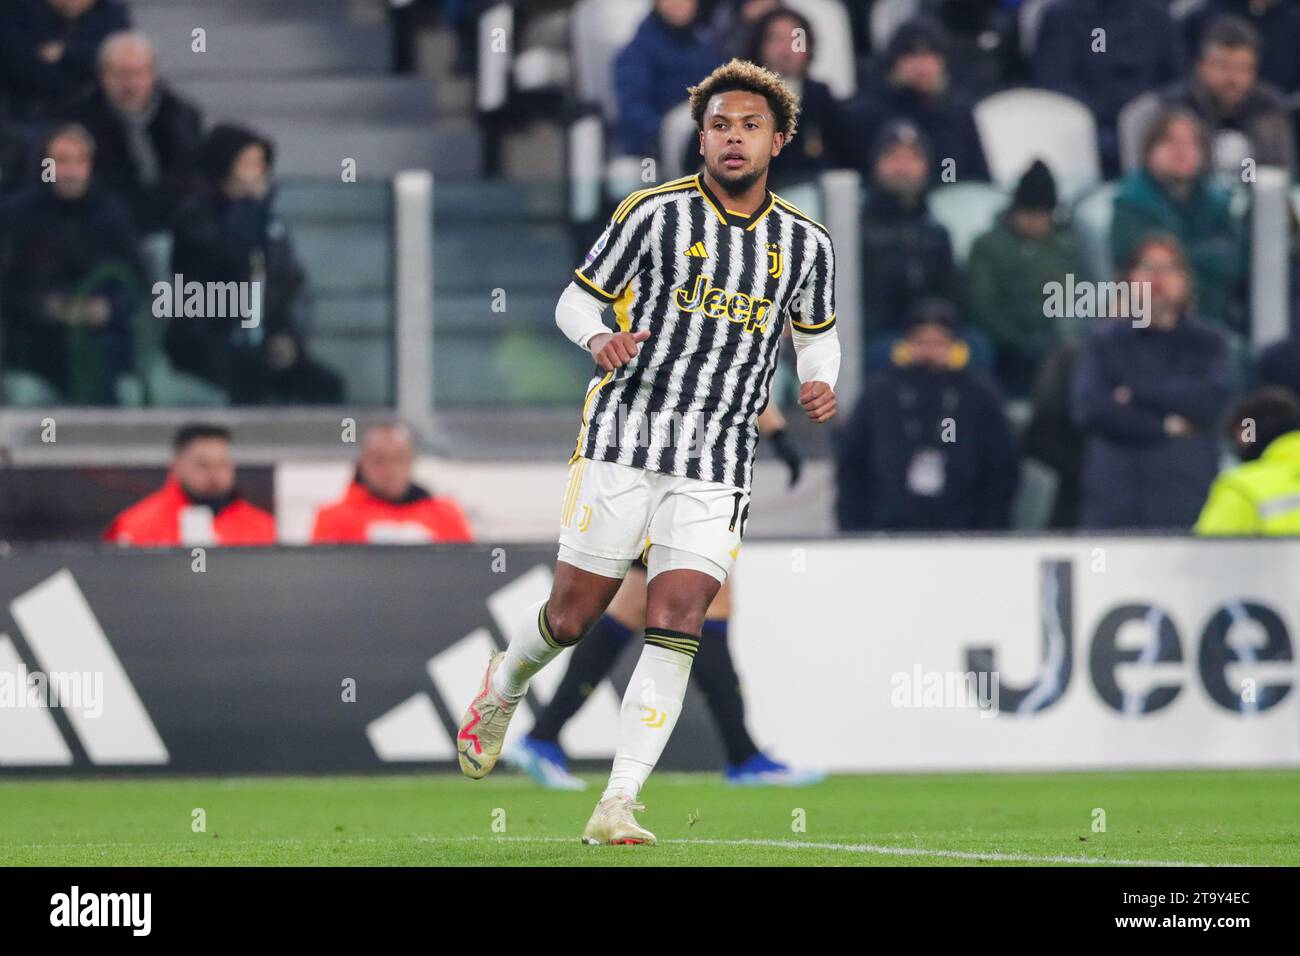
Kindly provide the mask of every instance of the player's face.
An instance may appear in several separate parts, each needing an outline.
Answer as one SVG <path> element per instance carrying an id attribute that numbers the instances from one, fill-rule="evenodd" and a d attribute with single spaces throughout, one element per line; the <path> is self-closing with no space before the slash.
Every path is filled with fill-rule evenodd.
<path id="1" fill-rule="evenodd" d="M 385 430 L 375 432 L 367 438 L 359 463 L 362 478 L 366 485 L 387 499 L 400 499 L 410 486 L 414 453 L 410 441 L 395 432 Z"/>
<path id="2" fill-rule="evenodd" d="M 234 488 L 235 470 L 230 454 L 229 443 L 219 438 L 201 438 L 190 442 L 174 459 L 172 469 L 173 475 L 186 491 L 193 495 L 206 498 L 224 496 Z"/>
<path id="3" fill-rule="evenodd" d="M 743 192 L 766 175 L 772 158 L 780 153 L 785 136 L 775 130 L 775 119 L 765 97 L 750 92 L 734 91 L 713 96 L 705 110 L 700 138 L 700 152 L 704 159 L 706 168 L 715 180 L 733 193 Z"/>

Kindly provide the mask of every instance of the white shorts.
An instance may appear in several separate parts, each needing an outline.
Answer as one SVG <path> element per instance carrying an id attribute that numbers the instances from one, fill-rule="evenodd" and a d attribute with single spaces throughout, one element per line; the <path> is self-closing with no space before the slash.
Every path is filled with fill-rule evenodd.
<path id="1" fill-rule="evenodd" d="M 717 482 L 669 475 L 611 462 L 581 458 L 572 463 L 563 501 L 559 542 L 561 560 L 605 576 L 623 577 L 634 560 L 648 552 L 650 577 L 662 570 L 686 567 L 704 571 L 723 581 L 734 565 L 748 517 L 749 495 L 737 487 Z"/>

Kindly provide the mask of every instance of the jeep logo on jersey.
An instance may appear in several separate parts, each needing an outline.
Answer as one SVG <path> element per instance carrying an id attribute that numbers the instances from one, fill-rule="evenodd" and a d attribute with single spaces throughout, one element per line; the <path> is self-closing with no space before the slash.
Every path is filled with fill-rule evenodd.
<path id="1" fill-rule="evenodd" d="M 744 293 L 729 294 L 723 289 L 712 286 L 705 275 L 697 275 L 689 295 L 685 287 L 675 290 L 675 303 L 680 310 L 687 312 L 700 312 L 710 318 L 720 319 L 724 318 L 732 322 L 745 324 L 746 332 L 767 332 L 767 317 L 772 305 L 770 299 L 757 299 Z"/>

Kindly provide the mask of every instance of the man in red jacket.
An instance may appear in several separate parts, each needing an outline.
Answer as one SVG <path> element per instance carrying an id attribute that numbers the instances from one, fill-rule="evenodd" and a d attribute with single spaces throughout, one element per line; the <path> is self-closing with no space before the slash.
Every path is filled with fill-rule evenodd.
<path id="1" fill-rule="evenodd" d="M 399 423 L 372 427 L 365 434 L 354 480 L 341 501 L 321 508 L 317 515 L 311 543 L 357 543 L 388 544 L 472 541 L 472 533 L 463 512 L 453 499 L 434 496 L 412 481 L 414 446 L 409 430 Z"/>
<path id="2" fill-rule="evenodd" d="M 242 498 L 235 484 L 235 469 L 230 456 L 231 433 L 224 427 L 205 424 L 189 424 L 179 429 L 174 440 L 174 454 L 169 475 L 161 489 L 119 514 L 104 533 L 104 541 L 130 546 L 221 545 L 272 545 L 277 540 L 274 517 Z"/>

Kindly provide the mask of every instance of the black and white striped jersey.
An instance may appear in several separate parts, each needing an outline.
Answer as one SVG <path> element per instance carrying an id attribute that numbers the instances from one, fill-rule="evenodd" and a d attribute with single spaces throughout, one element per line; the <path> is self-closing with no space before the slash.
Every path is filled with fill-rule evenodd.
<path id="1" fill-rule="evenodd" d="M 618 329 L 652 333 L 629 364 L 611 373 L 598 369 L 588 386 L 574 460 L 580 457 L 616 462 L 667 474 L 725 483 L 749 492 L 758 435 L 755 421 L 767 402 L 785 319 L 803 333 L 821 333 L 834 326 L 834 259 L 831 239 L 825 228 L 771 192 L 753 216 L 731 212 L 698 175 L 634 193 L 624 200 L 577 272 L 577 285 L 613 306 Z"/>

